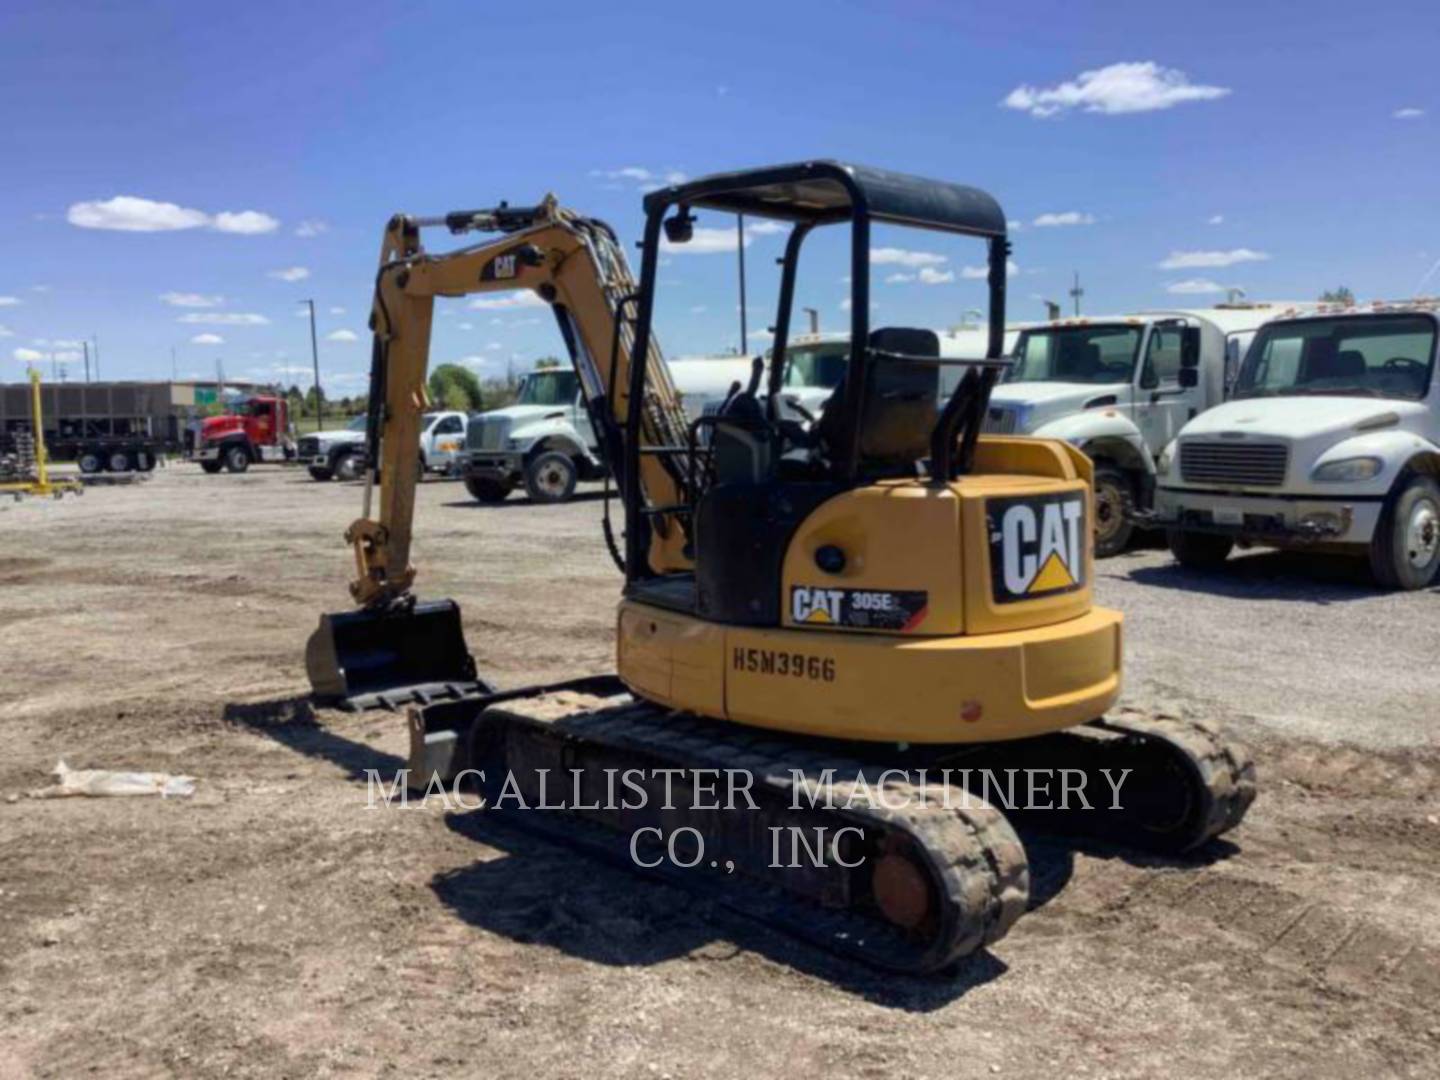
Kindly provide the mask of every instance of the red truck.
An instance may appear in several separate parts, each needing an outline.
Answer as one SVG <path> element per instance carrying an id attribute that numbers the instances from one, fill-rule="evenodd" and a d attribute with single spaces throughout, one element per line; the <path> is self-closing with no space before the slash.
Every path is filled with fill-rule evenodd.
<path id="1" fill-rule="evenodd" d="M 206 473 L 216 474 L 223 468 L 232 473 L 244 473 L 252 463 L 292 461 L 295 457 L 295 443 L 290 439 L 286 401 L 272 396 L 249 396 L 228 405 L 226 414 L 203 419 L 194 456 Z"/>

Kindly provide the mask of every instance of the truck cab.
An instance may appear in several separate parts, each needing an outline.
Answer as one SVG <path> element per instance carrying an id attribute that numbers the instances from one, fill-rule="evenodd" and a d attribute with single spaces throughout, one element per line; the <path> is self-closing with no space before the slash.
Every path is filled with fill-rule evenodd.
<path id="1" fill-rule="evenodd" d="M 1132 536 L 1136 511 L 1148 508 L 1153 496 L 1158 455 L 1190 419 L 1221 403 L 1240 348 L 1258 326 L 1277 313 L 1273 306 L 1256 304 L 1211 309 L 1150 312 L 1112 317 L 1061 319 L 1030 327 L 1018 334 L 1011 371 L 993 393 L 985 430 L 995 434 L 1020 434 L 1065 440 L 1085 452 L 1095 462 L 1095 552 L 1102 558 L 1126 549 Z"/>
<path id="2" fill-rule="evenodd" d="M 204 418 L 202 422 L 195 457 L 205 472 L 215 474 L 223 468 L 232 473 L 243 473 L 253 464 L 264 462 L 283 462 L 295 458 L 295 446 L 290 437 L 286 402 L 282 398 L 258 395 L 239 398 L 228 405 L 223 415 Z"/>
<path id="3" fill-rule="evenodd" d="M 532 371 L 522 378 L 515 404 L 471 416 L 457 464 L 470 494 L 481 502 L 500 502 L 523 483 L 533 502 L 562 502 L 571 498 L 578 480 L 602 478 L 606 468 L 575 371 L 556 367 Z"/>
<path id="4" fill-rule="evenodd" d="M 1322 308 L 1273 321 L 1259 330 L 1244 357 L 1230 401 L 1189 421 L 1160 457 L 1154 521 L 1166 528 L 1171 551 L 1182 565 L 1216 567 L 1237 544 L 1285 548 L 1316 547 L 1367 557 L 1379 583 L 1391 588 L 1419 589 L 1433 584 L 1440 561 L 1440 420 L 1433 378 L 1440 327 L 1439 301 L 1378 304 L 1365 308 Z"/>

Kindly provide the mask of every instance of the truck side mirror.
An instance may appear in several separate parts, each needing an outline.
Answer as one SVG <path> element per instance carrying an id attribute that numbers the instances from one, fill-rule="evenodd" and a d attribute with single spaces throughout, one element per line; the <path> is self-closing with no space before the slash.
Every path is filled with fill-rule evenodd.
<path id="1" fill-rule="evenodd" d="M 1182 371 L 1188 369 L 1193 371 L 1198 368 L 1200 362 L 1201 346 L 1201 333 L 1199 327 L 1184 327 L 1182 331 L 1180 366 Z"/>
<path id="2" fill-rule="evenodd" d="M 1193 389 L 1199 385 L 1199 372 L 1197 367 L 1192 366 L 1190 367 L 1182 367 L 1178 372 L 1178 380 L 1179 386 L 1183 389 Z"/>

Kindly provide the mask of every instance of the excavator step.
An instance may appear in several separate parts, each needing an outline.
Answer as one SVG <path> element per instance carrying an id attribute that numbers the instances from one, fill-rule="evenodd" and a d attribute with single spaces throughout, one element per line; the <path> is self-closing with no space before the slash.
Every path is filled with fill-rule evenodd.
<path id="1" fill-rule="evenodd" d="M 459 606 L 454 601 L 444 600 L 323 615 L 306 645 L 306 666 L 314 698 L 319 703 L 353 711 L 378 708 L 397 709 L 406 704 L 422 705 L 493 692 L 493 687 L 479 677 L 465 641 Z"/>

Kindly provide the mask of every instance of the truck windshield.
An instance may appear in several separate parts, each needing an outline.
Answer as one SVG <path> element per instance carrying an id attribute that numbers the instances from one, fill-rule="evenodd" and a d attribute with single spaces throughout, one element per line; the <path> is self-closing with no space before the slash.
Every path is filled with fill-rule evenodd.
<path id="1" fill-rule="evenodd" d="M 1060 327 L 1024 332 L 1017 343 L 1015 357 L 1007 382 L 1126 383 L 1130 381 L 1142 336 L 1142 327 L 1129 325 L 1091 325 Z"/>
<path id="2" fill-rule="evenodd" d="M 1259 330 L 1245 357 L 1234 391 L 1235 398 L 1305 395 L 1353 395 L 1420 399 L 1429 387 L 1435 349 L 1436 323 L 1428 317 L 1411 315 L 1369 315 L 1270 323 Z"/>
<path id="3" fill-rule="evenodd" d="M 367 415 L 361 414 L 350 421 L 346 426 L 346 430 L 361 432 L 365 431 L 367 424 Z"/>
<path id="4" fill-rule="evenodd" d="M 788 387 L 815 387 L 831 389 L 839 385 L 848 364 L 850 350 L 848 342 L 843 341 L 815 345 L 791 347 L 786 350 L 787 363 L 784 384 Z"/>
<path id="5" fill-rule="evenodd" d="M 572 371 L 548 370 L 541 372 L 532 372 L 524 377 L 518 398 L 518 404 L 549 406 L 568 406 L 574 404 L 579 388 L 577 375 Z"/>

